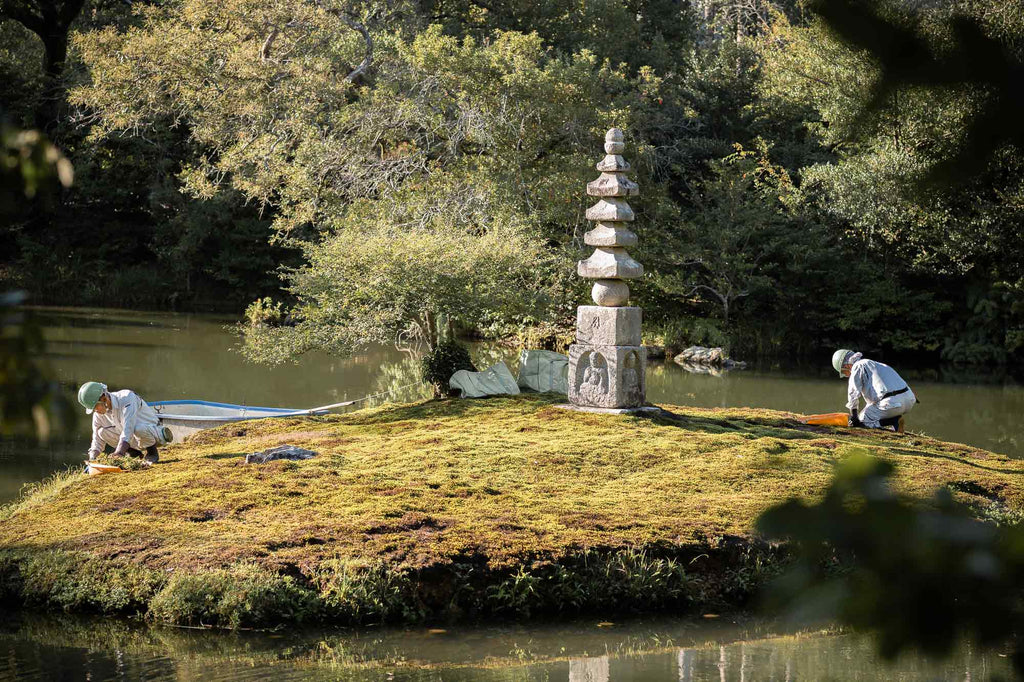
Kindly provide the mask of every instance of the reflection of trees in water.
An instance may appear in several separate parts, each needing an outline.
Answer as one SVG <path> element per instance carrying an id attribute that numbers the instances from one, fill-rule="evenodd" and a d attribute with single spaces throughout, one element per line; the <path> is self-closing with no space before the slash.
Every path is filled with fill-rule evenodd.
<path id="1" fill-rule="evenodd" d="M 520 349 L 496 344 L 473 343 L 469 345 L 474 364 L 481 371 L 486 369 L 499 362 L 504 362 L 514 376 L 518 375 L 519 364 L 518 359 Z"/>
<path id="2" fill-rule="evenodd" d="M 386 402 L 412 402 L 432 397 L 432 388 L 422 380 L 420 364 L 420 354 L 414 353 L 405 353 L 401 361 L 393 362 L 384 362 L 380 364 L 372 392 L 376 397 L 354 406 L 358 408 L 379 405 Z"/>
<path id="3" fill-rule="evenodd" d="M 300 630 L 275 633 L 234 633 L 151 627 L 127 620 L 85 618 L 60 614 L 17 613 L 0 626 L 0 642 L 5 652 L 0 675 L 25 673 L 55 679 L 124 677 L 123 671 L 145 670 L 151 679 L 192 679 L 252 677 L 289 678 L 298 676 L 355 679 L 381 677 L 398 666 L 409 675 L 434 679 L 546 680 L 612 682 L 619 679 L 714 680 L 902 679 L 913 682 L 938 679 L 1009 679 L 1010 661 L 991 652 L 975 652 L 965 643 L 957 647 L 946 660 L 929 662 L 913 654 L 886 665 L 878 660 L 870 638 L 852 635 L 822 636 L 808 632 L 780 637 L 773 627 L 671 621 L 619 626 L 597 632 L 571 626 L 526 628 L 516 631 L 460 626 L 439 638 L 416 630 L 384 629 L 372 632 Z"/>
<path id="4" fill-rule="evenodd" d="M 405 353 L 401 361 L 381 363 L 371 393 L 374 397 L 353 407 L 357 408 L 380 405 L 386 402 L 411 402 L 429 398 L 433 395 L 430 386 L 422 380 L 420 362 L 423 354 L 414 351 Z M 499 362 L 505 362 L 514 376 L 518 370 L 518 350 L 493 344 L 474 343 L 469 346 L 474 365 L 481 371 Z"/>

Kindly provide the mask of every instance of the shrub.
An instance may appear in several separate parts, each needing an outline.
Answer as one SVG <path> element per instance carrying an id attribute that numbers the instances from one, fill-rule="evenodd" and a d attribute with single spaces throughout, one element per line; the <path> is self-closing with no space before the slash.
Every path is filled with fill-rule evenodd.
<path id="1" fill-rule="evenodd" d="M 298 584 L 292 577 L 273 574 L 253 564 L 240 564 L 228 569 L 176 573 L 162 590 L 150 602 L 149 617 L 158 621 L 179 625 L 202 625 L 232 628 L 260 626 L 280 622 L 300 622 L 317 616 L 316 595 L 310 590 Z"/>
<path id="2" fill-rule="evenodd" d="M 435 349 L 427 353 L 421 360 L 422 377 L 424 381 L 432 385 L 436 396 L 450 396 L 455 394 L 449 386 L 449 381 L 453 374 L 460 370 L 477 371 L 471 360 L 468 348 L 454 341 L 445 341 L 438 344 Z"/>
<path id="3" fill-rule="evenodd" d="M 728 349 L 730 341 L 727 333 L 718 327 L 715 321 L 709 319 L 693 318 L 679 318 L 662 325 L 661 334 L 666 351 L 666 358 L 671 358 L 686 348 L 693 346 L 716 347 L 724 347 Z"/>
<path id="4" fill-rule="evenodd" d="M 86 554 L 59 550 L 48 550 L 23 556 L 9 554 L 0 559 L 0 587 L 6 599 L 13 599 L 19 596 L 22 602 L 29 605 L 42 605 L 67 611 L 88 611 L 107 614 L 132 614 L 144 611 L 150 600 L 163 586 L 166 578 L 158 572 L 130 564 L 106 560 Z"/>
<path id="5" fill-rule="evenodd" d="M 679 558 L 656 555 L 645 549 L 624 548 L 610 551 L 585 550 L 575 556 L 567 557 L 560 563 L 541 561 L 520 568 L 502 581 L 487 587 L 487 606 L 493 613 L 523 617 L 545 613 L 577 614 L 594 611 L 617 611 L 631 613 L 683 608 L 691 602 L 694 578 L 687 573 Z"/>
<path id="6" fill-rule="evenodd" d="M 383 563 L 375 564 L 334 559 L 323 562 L 313 577 L 327 618 L 334 621 L 357 624 L 390 622 L 413 622 L 422 620 L 424 613 L 419 609 L 413 596 L 415 585 L 409 574 L 392 568 Z"/>

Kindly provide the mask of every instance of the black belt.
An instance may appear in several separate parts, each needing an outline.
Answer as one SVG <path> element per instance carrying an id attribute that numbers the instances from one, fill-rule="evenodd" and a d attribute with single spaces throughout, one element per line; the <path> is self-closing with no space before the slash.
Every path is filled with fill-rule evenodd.
<path id="1" fill-rule="evenodd" d="M 880 400 L 882 400 L 898 395 L 905 393 L 909 391 L 909 387 L 905 387 L 899 390 L 891 391 L 886 393 L 881 396 Z"/>

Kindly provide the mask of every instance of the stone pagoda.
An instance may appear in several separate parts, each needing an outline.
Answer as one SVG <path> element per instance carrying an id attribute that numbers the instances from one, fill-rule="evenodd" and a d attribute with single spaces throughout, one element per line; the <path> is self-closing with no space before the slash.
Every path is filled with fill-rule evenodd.
<path id="1" fill-rule="evenodd" d="M 630 290 L 625 280 L 641 277 L 644 268 L 627 253 L 626 248 L 635 244 L 638 238 L 628 227 L 635 216 L 625 197 L 639 195 L 639 186 L 625 176 L 630 167 L 621 154 L 624 150 L 624 134 L 615 127 L 605 135 L 605 157 L 596 167 L 601 177 L 587 184 L 587 194 L 598 198 L 597 203 L 587 210 L 586 219 L 597 223 L 585 236 L 585 243 L 596 248 L 589 258 L 578 263 L 577 271 L 581 277 L 596 280 L 591 291 L 595 305 L 577 307 L 577 343 L 571 345 L 569 355 L 568 392 L 570 405 L 587 409 L 630 410 L 645 406 L 645 388 L 646 352 L 641 342 L 641 308 L 628 305 Z"/>

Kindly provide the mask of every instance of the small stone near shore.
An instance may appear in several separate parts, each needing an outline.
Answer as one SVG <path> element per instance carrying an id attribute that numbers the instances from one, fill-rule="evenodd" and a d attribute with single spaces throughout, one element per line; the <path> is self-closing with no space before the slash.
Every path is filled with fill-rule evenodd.
<path id="1" fill-rule="evenodd" d="M 288 444 L 253 453 L 246 455 L 245 460 L 245 464 L 263 464 L 275 460 L 305 460 L 316 456 L 318 453 Z"/>
<path id="2" fill-rule="evenodd" d="M 681 365 L 697 365 L 726 368 L 742 368 L 746 366 L 745 362 L 734 361 L 728 357 L 724 349 L 719 347 L 711 348 L 695 346 L 686 349 L 673 358 L 674 362 Z"/>

